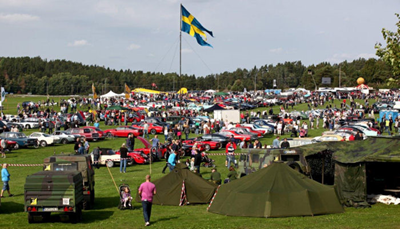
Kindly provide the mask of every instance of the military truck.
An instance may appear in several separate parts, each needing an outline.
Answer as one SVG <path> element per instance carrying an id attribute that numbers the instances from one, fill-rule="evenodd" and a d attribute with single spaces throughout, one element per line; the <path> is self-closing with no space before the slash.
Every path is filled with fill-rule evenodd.
<path id="1" fill-rule="evenodd" d="M 55 155 L 44 159 L 44 166 L 43 170 L 48 171 L 77 171 L 81 172 L 83 179 L 83 190 L 84 198 L 83 209 L 90 209 L 94 205 L 95 195 L 95 181 L 94 176 L 95 172 L 92 166 L 92 160 L 90 155 L 61 154 L 59 155 Z"/>
<path id="2" fill-rule="evenodd" d="M 24 188 L 24 208 L 25 212 L 28 212 L 28 222 L 33 223 L 39 219 L 43 221 L 50 217 L 51 212 L 63 213 L 63 212 L 67 214 L 72 223 L 76 223 L 81 220 L 84 199 L 83 192 L 83 181 L 82 174 L 78 171 L 42 171 L 37 173 L 27 176 Z"/>
<path id="3" fill-rule="evenodd" d="M 269 165 L 274 161 L 280 161 L 285 163 L 289 166 L 297 171 L 306 175 L 310 175 L 311 170 L 305 158 L 301 152 L 294 148 L 289 149 L 242 149 L 242 153 L 239 157 L 239 168 L 240 176 L 244 176 L 256 171 Z"/>

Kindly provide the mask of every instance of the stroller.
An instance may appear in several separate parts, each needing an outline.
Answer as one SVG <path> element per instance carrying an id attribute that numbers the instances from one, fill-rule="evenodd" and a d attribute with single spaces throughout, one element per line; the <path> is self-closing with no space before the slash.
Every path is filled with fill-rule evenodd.
<path id="1" fill-rule="evenodd" d="M 210 159 L 207 154 L 208 153 L 203 152 L 201 153 L 203 165 L 205 167 L 215 167 L 214 160 Z"/>
<path id="2" fill-rule="evenodd" d="M 131 190 L 129 186 L 130 185 L 123 184 L 119 186 L 120 201 L 118 207 L 118 209 L 123 210 L 128 209 L 132 210 L 133 209 L 132 204 L 133 197 L 131 197 Z M 126 202 L 126 206 L 125 203 L 124 196 L 125 188 L 128 188 L 129 190 L 129 195 L 132 199 L 131 200 Z"/>

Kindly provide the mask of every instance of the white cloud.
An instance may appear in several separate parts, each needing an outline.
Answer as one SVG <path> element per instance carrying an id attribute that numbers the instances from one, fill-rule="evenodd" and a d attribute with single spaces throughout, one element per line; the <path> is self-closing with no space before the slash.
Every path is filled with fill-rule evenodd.
<path id="1" fill-rule="evenodd" d="M 338 63 L 342 62 L 346 60 L 350 61 L 361 58 L 369 59 L 370 58 L 376 58 L 376 56 L 375 54 L 367 53 L 362 53 L 357 55 L 346 53 L 343 53 L 339 54 L 335 54 L 330 58 L 326 59 L 325 61 L 332 63 Z"/>
<path id="2" fill-rule="evenodd" d="M 136 44 L 130 44 L 127 49 L 130 50 L 135 50 L 141 48 L 141 46 Z"/>
<path id="3" fill-rule="evenodd" d="M 273 53 L 280 53 L 284 50 L 281 48 L 277 48 L 275 49 L 270 49 L 269 51 Z"/>
<path id="4" fill-rule="evenodd" d="M 36 21 L 40 19 L 38 16 L 26 14 L 0 14 L 0 21 L 11 22 L 11 23 L 16 22 L 25 22 Z"/>
<path id="5" fill-rule="evenodd" d="M 152 53 L 150 53 L 146 56 L 150 57 L 154 57 L 155 55 Z"/>
<path id="6" fill-rule="evenodd" d="M 84 40 L 76 40 L 72 43 L 68 43 L 68 46 L 73 47 L 84 46 L 89 44 L 88 41 L 83 39 Z"/>
<path id="7" fill-rule="evenodd" d="M 346 17 L 342 20 L 347 21 L 345 22 L 352 20 L 348 17 Z"/>
<path id="8" fill-rule="evenodd" d="M 189 49 L 182 49 L 182 53 L 193 53 L 193 50 Z"/>

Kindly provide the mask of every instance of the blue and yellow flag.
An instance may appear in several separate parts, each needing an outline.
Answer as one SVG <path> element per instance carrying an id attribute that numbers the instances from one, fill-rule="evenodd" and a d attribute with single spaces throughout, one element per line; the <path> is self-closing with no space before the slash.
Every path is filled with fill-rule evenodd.
<path id="1" fill-rule="evenodd" d="M 212 47 L 212 45 L 211 45 L 206 42 L 207 38 L 206 34 L 204 33 L 206 32 L 212 36 L 213 36 L 213 33 L 202 26 L 193 15 L 191 15 L 181 4 L 182 20 L 182 24 L 181 29 L 182 31 L 187 33 L 190 35 L 195 37 L 199 45 L 204 46 L 208 46 Z"/>

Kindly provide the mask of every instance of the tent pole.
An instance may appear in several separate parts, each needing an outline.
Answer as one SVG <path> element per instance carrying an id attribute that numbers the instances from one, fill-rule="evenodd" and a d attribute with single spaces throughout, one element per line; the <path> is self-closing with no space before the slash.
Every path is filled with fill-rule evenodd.
<path id="1" fill-rule="evenodd" d="M 322 158 L 322 170 L 321 174 L 322 184 L 324 184 L 324 174 L 325 160 L 325 156 L 323 153 Z"/>

